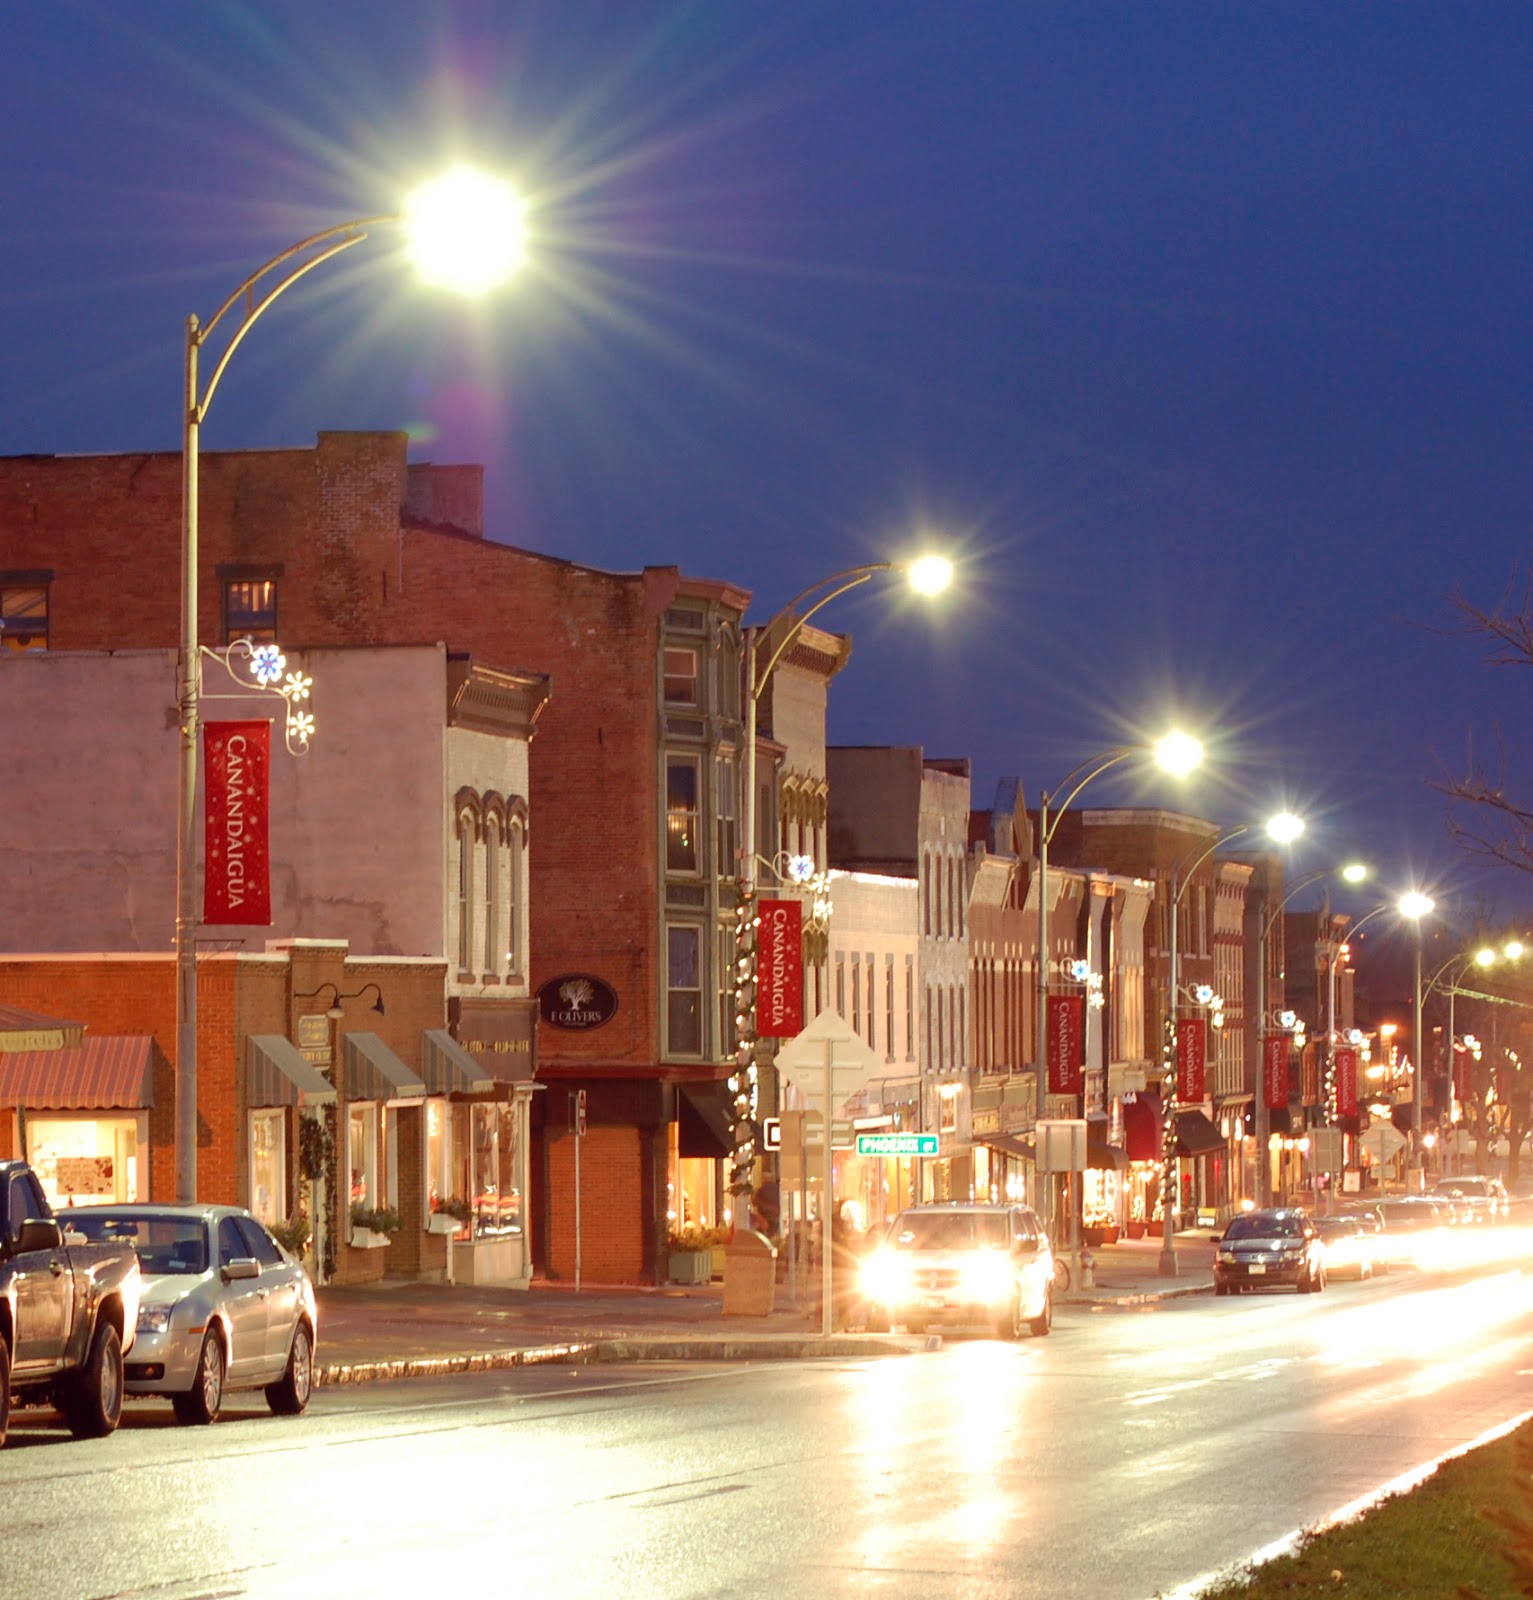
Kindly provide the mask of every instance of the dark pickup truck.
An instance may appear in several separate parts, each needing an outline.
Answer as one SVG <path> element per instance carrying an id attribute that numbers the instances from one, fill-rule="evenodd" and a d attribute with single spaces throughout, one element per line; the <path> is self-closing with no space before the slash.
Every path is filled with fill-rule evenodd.
<path id="1" fill-rule="evenodd" d="M 68 1234 L 53 1212 L 34 1173 L 24 1161 L 0 1160 L 0 1445 L 4 1444 L 12 1399 L 54 1402 L 77 1438 L 111 1434 L 119 1421 L 124 1391 L 123 1358 L 136 1333 L 141 1285 L 140 1266 L 131 1245 L 91 1244 Z"/>

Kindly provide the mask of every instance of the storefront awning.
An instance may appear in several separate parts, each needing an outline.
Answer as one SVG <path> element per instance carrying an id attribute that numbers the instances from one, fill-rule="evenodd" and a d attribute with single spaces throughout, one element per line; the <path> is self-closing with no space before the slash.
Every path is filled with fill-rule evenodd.
<path id="1" fill-rule="evenodd" d="M 726 1082 L 699 1084 L 682 1084 L 677 1086 L 678 1154 L 684 1158 L 729 1159 L 733 1153 L 733 1101 Z"/>
<path id="2" fill-rule="evenodd" d="M 252 1108 L 295 1106 L 302 1108 L 335 1103 L 335 1089 L 286 1037 L 279 1035 L 250 1035 L 247 1039 L 247 1104 Z"/>
<path id="3" fill-rule="evenodd" d="M 359 1031 L 346 1033 L 344 1055 L 347 1100 L 388 1103 L 423 1099 L 427 1085 L 373 1032 Z"/>
<path id="4" fill-rule="evenodd" d="M 1226 1151 L 1226 1142 L 1219 1130 L 1201 1110 L 1180 1110 L 1176 1114 L 1177 1153 L 1184 1156 L 1197 1157 Z"/>
<path id="5" fill-rule="evenodd" d="M 1124 1149 L 1092 1137 L 1088 1128 L 1086 1167 L 1091 1170 L 1120 1171 L 1126 1170 L 1129 1164 L 1129 1157 Z"/>
<path id="6" fill-rule="evenodd" d="M 495 1081 L 445 1029 L 423 1030 L 421 1056 L 423 1077 L 427 1093 L 435 1096 L 457 1094 L 483 1094 L 492 1091 Z"/>
<path id="7" fill-rule="evenodd" d="M 1130 1161 L 1157 1161 L 1161 1159 L 1161 1114 L 1158 1100 L 1140 1095 L 1131 1100 L 1125 1098 L 1122 1105 L 1125 1134 L 1125 1151 Z"/>
<path id="8" fill-rule="evenodd" d="M 0 1106 L 55 1110 L 145 1109 L 153 1105 L 152 1084 L 154 1064 L 159 1051 L 152 1036 L 92 1037 L 75 1048 L 0 1053 Z"/>
<path id="9" fill-rule="evenodd" d="M 61 1020 L 7 1006 L 0 1006 L 0 1052 L 53 1051 L 78 1048 L 84 1043 L 84 1023 Z"/>
<path id="10" fill-rule="evenodd" d="M 1035 1139 L 1032 1135 L 1014 1135 L 998 1133 L 987 1135 L 976 1141 L 996 1151 L 1032 1162 L 1036 1159 Z"/>

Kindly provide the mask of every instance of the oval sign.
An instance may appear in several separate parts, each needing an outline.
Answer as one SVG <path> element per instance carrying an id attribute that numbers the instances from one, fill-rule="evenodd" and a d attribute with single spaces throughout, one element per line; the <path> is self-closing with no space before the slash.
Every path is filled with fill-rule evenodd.
<path id="1" fill-rule="evenodd" d="M 611 1020 L 618 1010 L 618 998 L 615 990 L 604 981 L 591 975 L 574 973 L 558 976 L 545 982 L 538 991 L 540 1018 L 552 1026 L 573 1031 L 583 1031 L 598 1028 Z"/>

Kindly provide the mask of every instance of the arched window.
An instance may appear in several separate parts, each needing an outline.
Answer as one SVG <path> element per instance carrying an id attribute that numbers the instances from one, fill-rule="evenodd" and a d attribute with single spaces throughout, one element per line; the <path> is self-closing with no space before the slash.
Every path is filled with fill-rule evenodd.
<path id="1" fill-rule="evenodd" d="M 457 961 L 460 978 L 467 979 L 472 971 L 473 933 L 473 889 L 474 879 L 473 862 L 476 831 L 472 815 L 465 811 L 459 813 L 458 824 L 459 870 L 458 875 L 458 896 Z"/>
<path id="2" fill-rule="evenodd" d="M 524 906 L 525 860 L 527 847 L 525 822 L 514 814 L 509 821 L 508 844 L 508 886 L 505 926 L 506 959 L 508 975 L 521 976 L 524 967 L 521 930 Z"/>
<path id="3" fill-rule="evenodd" d="M 502 858 L 502 820 L 497 814 L 486 818 L 484 855 L 485 875 L 484 963 L 482 970 L 484 977 L 498 976 L 500 972 L 500 943 L 503 863 Z"/>

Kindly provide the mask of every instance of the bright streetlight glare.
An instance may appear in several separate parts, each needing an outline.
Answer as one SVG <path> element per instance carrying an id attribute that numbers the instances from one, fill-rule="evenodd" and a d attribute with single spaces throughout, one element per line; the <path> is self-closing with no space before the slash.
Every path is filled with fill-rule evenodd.
<path id="1" fill-rule="evenodd" d="M 1341 875 L 1346 882 L 1353 883 L 1358 883 L 1363 881 L 1367 878 L 1369 869 L 1364 863 L 1350 863 L 1343 868 Z"/>
<path id="2" fill-rule="evenodd" d="M 1303 819 L 1291 813 L 1281 813 L 1269 819 L 1266 829 L 1270 837 L 1277 843 L 1288 843 L 1300 836 L 1304 831 L 1305 825 Z"/>
<path id="3" fill-rule="evenodd" d="M 1490 947 L 1483 947 L 1475 952 L 1474 959 L 1477 964 L 1483 968 L 1487 968 L 1493 965 L 1499 957 L 1496 950 Z"/>
<path id="4" fill-rule="evenodd" d="M 1203 757 L 1203 745 L 1196 738 L 1178 730 L 1173 730 L 1162 737 L 1155 745 L 1155 758 L 1158 766 L 1177 777 L 1185 777 L 1201 764 Z"/>
<path id="5" fill-rule="evenodd" d="M 1410 891 L 1402 895 L 1398 903 L 1398 909 L 1401 915 L 1413 920 L 1417 920 L 1430 914 L 1435 906 L 1435 902 L 1428 896 L 1417 891 Z"/>
<path id="6" fill-rule="evenodd" d="M 525 261 L 525 201 L 511 183 L 470 167 L 458 166 L 419 188 L 408 199 L 405 216 L 411 254 L 423 280 L 473 297 L 484 293 L 514 273 Z"/>
<path id="7" fill-rule="evenodd" d="M 1515 961 L 1520 959 L 1524 952 L 1524 947 L 1520 940 L 1509 940 L 1504 949 L 1504 953 L 1507 959 Z"/>
<path id="8" fill-rule="evenodd" d="M 951 585 L 954 570 L 952 562 L 939 555 L 927 554 L 909 563 L 908 572 L 909 583 L 917 593 L 927 596 L 938 595 Z"/>

